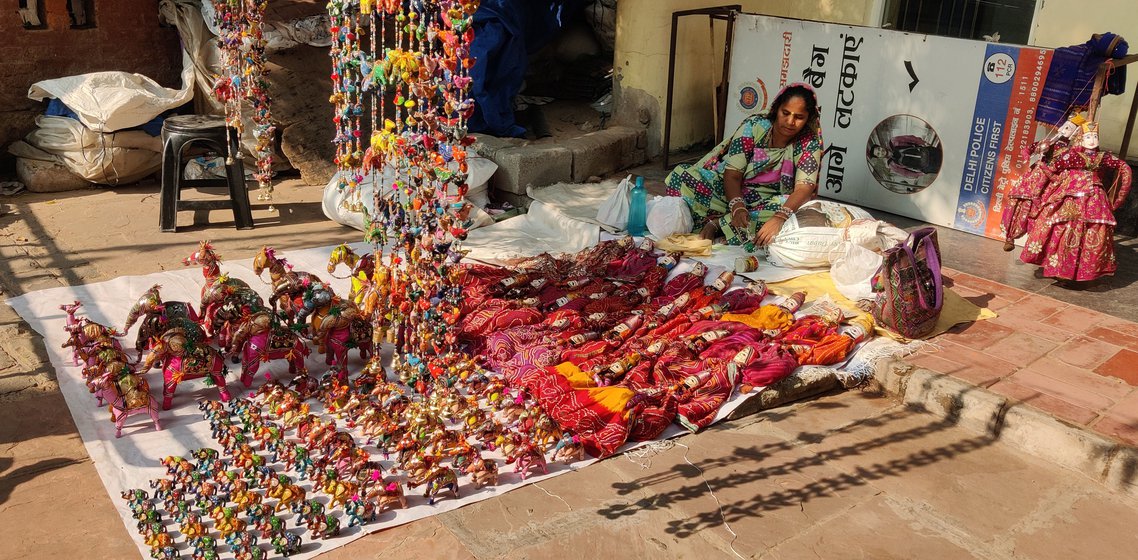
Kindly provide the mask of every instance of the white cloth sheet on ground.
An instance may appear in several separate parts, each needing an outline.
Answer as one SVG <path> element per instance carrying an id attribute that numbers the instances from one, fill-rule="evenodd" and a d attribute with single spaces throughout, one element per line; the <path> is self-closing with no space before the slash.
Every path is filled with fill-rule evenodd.
<path id="1" fill-rule="evenodd" d="M 599 242 L 623 236 L 602 227 L 595 218 L 599 207 L 618 185 L 619 180 L 611 179 L 598 183 L 570 184 L 560 183 L 547 187 L 526 189 L 533 200 L 528 213 L 471 232 L 462 246 L 469 251 L 467 259 L 493 264 L 505 264 L 547 252 L 552 254 L 578 252 Z M 711 278 L 725 269 L 734 269 L 736 258 L 750 255 L 742 247 L 718 244 L 713 247 L 713 255 L 705 257 L 689 257 L 712 266 Z M 788 268 L 775 266 L 762 257 L 759 271 L 741 274 L 746 278 L 777 282 L 824 270 L 820 268 Z M 761 249 L 758 256 L 766 257 Z"/>
<path id="2" fill-rule="evenodd" d="M 136 530 L 135 522 L 119 493 L 129 488 L 148 488 L 148 480 L 165 476 L 159 460 L 168 455 L 184 455 L 199 447 L 220 447 L 210 436 L 209 426 L 195 404 L 200 400 L 217 398 L 217 390 L 198 380 L 183 382 L 178 388 L 172 410 L 161 412 L 162 431 L 155 431 L 147 415 L 129 417 L 120 438 L 116 439 L 106 408 L 98 407 L 80 376 L 80 367 L 71 365 L 71 352 L 60 347 L 67 338 L 64 328 L 66 316 L 59 306 L 77 300 L 84 302 L 79 315 L 110 326 L 121 327 L 136 298 L 154 284 L 161 284 L 163 301 L 192 301 L 196 309 L 204 281 L 200 269 L 196 267 L 137 276 L 128 276 L 97 283 L 38 291 L 6 300 L 34 330 L 41 334 L 63 395 L 86 448 L 113 503 L 144 559 L 150 554 Z M 584 467 L 596 460 L 585 460 L 569 466 L 551 463 L 549 475 L 534 475 L 524 481 L 503 466 L 500 485 L 476 491 L 461 477 L 461 499 L 445 498 L 430 507 L 420 495 L 407 491 L 411 507 L 382 514 L 374 524 L 348 529 L 344 518 L 342 536 L 312 543 L 305 534 L 303 553 L 292 558 L 305 559 L 343 545 L 372 532 L 431 516 L 508 492 L 519 487 Z M 334 278 L 324 272 L 330 247 L 280 252 L 296 269 L 315 272 L 343 294 L 348 290 L 347 280 Z M 252 273 L 250 259 L 222 262 L 222 271 L 248 283 L 264 295 L 269 287 Z M 288 381 L 285 366 L 277 361 L 263 365 L 251 391 L 263 384 L 265 371 L 272 371 L 277 379 Z M 758 395 L 758 390 L 745 396 L 736 394 L 720 409 L 715 421 L 725 418 L 748 398 Z M 232 366 L 228 386 L 235 396 L 247 394 L 236 380 L 238 366 Z M 313 373 L 321 373 L 322 356 L 313 353 L 307 363 Z M 148 375 L 153 395 L 160 398 L 160 374 Z M 682 427 L 672 424 L 661 438 L 668 438 L 687 433 Z M 124 347 L 132 348 L 137 326 L 123 338 Z M 353 371 L 358 371 L 362 364 L 352 351 Z M 296 527 L 293 513 L 284 517 L 291 527 Z M 368 446 L 375 460 L 382 459 L 374 447 Z M 356 244 L 356 251 L 367 250 L 363 244 Z M 167 525 L 168 530 L 176 532 L 176 525 Z M 645 444 L 629 444 L 625 450 Z M 366 439 L 356 433 L 357 443 Z M 298 481 L 309 490 L 308 481 Z M 337 275 L 347 275 L 343 268 Z M 195 248 L 187 247 L 187 255 Z"/>
<path id="3" fill-rule="evenodd" d="M 586 223 L 593 224 L 607 231 L 616 231 L 611 227 L 597 220 L 598 210 L 603 202 L 610 196 L 620 183 L 620 179 L 610 179 L 597 183 L 585 183 L 581 184 L 561 183 L 539 188 L 527 187 L 527 195 L 536 200 L 556 208 L 563 214 L 569 217 Z"/>
<path id="4" fill-rule="evenodd" d="M 600 239 L 600 227 L 575 219 L 563 213 L 555 206 L 536 200 L 530 206 L 527 213 L 486 227 L 470 231 L 462 247 L 468 251 L 466 258 L 492 264 L 502 264 L 544 253 L 568 253 L 577 252 L 597 244 Z"/>

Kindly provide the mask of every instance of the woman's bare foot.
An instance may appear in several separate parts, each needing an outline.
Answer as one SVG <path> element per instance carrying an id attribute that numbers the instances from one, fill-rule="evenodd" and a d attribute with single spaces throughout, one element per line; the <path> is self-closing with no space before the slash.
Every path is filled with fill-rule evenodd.
<path id="1" fill-rule="evenodd" d="M 718 235 L 719 231 L 717 224 L 713 223 L 707 223 L 701 231 L 700 236 L 703 239 L 710 240 L 714 241 L 715 237 Z"/>

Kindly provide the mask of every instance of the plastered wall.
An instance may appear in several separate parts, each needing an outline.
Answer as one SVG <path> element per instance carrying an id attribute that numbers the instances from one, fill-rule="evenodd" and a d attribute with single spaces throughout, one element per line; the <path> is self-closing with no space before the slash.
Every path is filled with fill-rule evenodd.
<path id="1" fill-rule="evenodd" d="M 660 154 L 664 134 L 671 14 L 676 11 L 723 5 L 727 3 L 692 0 L 619 0 L 617 15 L 617 37 L 614 62 L 616 114 L 619 119 L 648 126 L 649 155 Z M 682 19 L 677 38 L 676 77 L 672 121 L 671 144 L 673 150 L 710 140 L 715 130 L 714 111 L 714 85 L 721 80 L 725 25 L 721 22 L 711 28 L 707 16 L 692 16 Z M 873 20 L 873 0 L 739 0 L 743 12 L 830 22 L 862 25 Z"/>

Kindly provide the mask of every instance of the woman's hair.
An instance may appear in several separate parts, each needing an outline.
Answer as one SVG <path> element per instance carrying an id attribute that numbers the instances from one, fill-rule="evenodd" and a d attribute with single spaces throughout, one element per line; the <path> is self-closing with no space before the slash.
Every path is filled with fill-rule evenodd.
<path id="1" fill-rule="evenodd" d="M 778 94 L 771 104 L 771 108 L 768 114 L 772 120 L 777 117 L 778 112 L 784 104 L 794 97 L 798 97 L 802 98 L 806 105 L 808 115 L 807 122 L 811 122 L 819 117 L 819 111 L 816 97 L 813 91 L 801 85 L 790 85 Z"/>

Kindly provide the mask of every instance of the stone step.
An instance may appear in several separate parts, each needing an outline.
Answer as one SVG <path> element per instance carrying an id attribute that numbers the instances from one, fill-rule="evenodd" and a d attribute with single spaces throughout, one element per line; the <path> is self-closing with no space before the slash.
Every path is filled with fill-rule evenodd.
<path id="1" fill-rule="evenodd" d="M 541 187 L 564 182 L 584 183 L 590 176 L 601 176 L 642 163 L 647 160 L 645 130 L 623 126 L 611 126 L 605 129 L 564 137 L 551 137 L 534 141 L 479 135 L 473 149 L 479 155 L 495 162 L 499 167 L 490 180 L 490 188 L 494 198 L 509 200 L 512 204 L 526 198 L 527 187 Z"/>

